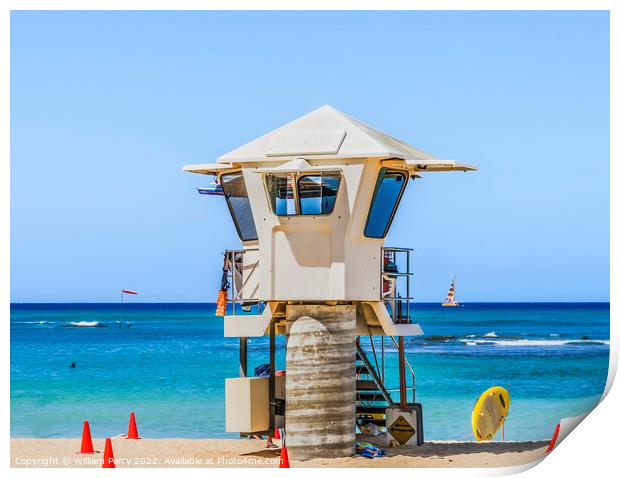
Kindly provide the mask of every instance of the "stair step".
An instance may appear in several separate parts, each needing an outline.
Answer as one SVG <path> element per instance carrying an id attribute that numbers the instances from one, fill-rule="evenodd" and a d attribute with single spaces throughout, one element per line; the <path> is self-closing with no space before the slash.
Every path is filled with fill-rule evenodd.
<path id="1" fill-rule="evenodd" d="M 357 413 L 376 413 L 385 414 L 385 409 L 390 405 L 380 400 L 376 400 L 370 401 L 372 400 L 365 401 L 360 402 L 356 402 Z M 366 411 L 367 410 L 371 410 L 376 409 L 378 410 L 374 412 Z"/>
<path id="2" fill-rule="evenodd" d="M 358 396 L 363 397 L 362 399 L 366 400 L 369 398 L 375 398 L 375 401 L 385 401 L 383 396 L 381 392 L 380 391 L 372 390 L 357 390 L 356 392 Z"/>
<path id="3" fill-rule="evenodd" d="M 371 399 L 375 404 L 374 406 L 384 406 L 383 403 L 386 403 L 385 407 L 388 406 L 387 402 L 382 394 L 378 391 L 371 391 L 362 390 L 360 391 L 356 391 L 357 401 L 358 402 L 362 401 L 366 403 Z M 378 401 L 380 405 L 375 405 Z M 362 403 L 358 405 L 363 406 Z"/>
<path id="4" fill-rule="evenodd" d="M 376 383 L 372 380 L 357 380 L 356 383 L 356 390 L 360 391 L 363 390 L 367 390 L 378 391 L 379 389 Z"/>
<path id="5" fill-rule="evenodd" d="M 382 400 L 363 400 L 356 402 L 356 408 L 358 413 L 364 413 L 368 410 L 372 410 L 377 409 L 377 411 L 368 411 L 368 413 L 385 413 L 385 409 L 390 405 Z"/>
<path id="6" fill-rule="evenodd" d="M 377 404 L 376 401 L 367 405 L 371 405 L 367 407 L 363 404 L 358 403 L 356 408 L 358 413 L 373 413 L 382 415 L 386 415 L 384 411 L 388 404 L 382 405 L 384 404 Z M 371 412 L 373 409 L 378 411 Z"/>
<path id="7" fill-rule="evenodd" d="M 364 395 L 357 396 L 356 406 L 363 407 L 383 407 L 387 408 L 389 405 L 382 396 Z"/>
<path id="8" fill-rule="evenodd" d="M 364 423 L 364 424 L 371 423 L 372 423 L 380 427 L 385 427 L 386 425 L 386 420 L 384 419 L 372 419 L 362 418 L 358 417 L 357 420 Z"/>
<path id="9" fill-rule="evenodd" d="M 356 408 L 356 413 L 359 414 L 381 414 L 385 415 L 387 406 L 369 406 L 367 407 L 362 405 L 358 405 Z"/>

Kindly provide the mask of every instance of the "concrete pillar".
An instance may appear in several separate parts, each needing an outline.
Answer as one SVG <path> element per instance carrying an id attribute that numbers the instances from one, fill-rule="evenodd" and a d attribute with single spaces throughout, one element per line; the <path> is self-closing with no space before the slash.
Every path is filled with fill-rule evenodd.
<path id="1" fill-rule="evenodd" d="M 290 458 L 302 460 L 316 458 L 353 456 L 355 452 L 355 418 L 356 414 L 355 397 L 355 341 L 356 309 L 355 305 L 287 305 L 286 389 L 286 444 Z"/>

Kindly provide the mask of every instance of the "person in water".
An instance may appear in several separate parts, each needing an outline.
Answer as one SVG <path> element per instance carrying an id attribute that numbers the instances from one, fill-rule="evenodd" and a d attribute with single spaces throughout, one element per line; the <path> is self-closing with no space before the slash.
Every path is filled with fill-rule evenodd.
<path id="1" fill-rule="evenodd" d="M 76 368 L 76 363 L 74 362 L 72 362 L 70 366 L 70 368 Z"/>

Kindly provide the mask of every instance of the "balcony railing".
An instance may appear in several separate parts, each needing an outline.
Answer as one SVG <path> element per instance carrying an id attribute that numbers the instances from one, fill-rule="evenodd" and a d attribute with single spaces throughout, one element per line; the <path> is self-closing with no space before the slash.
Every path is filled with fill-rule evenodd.
<path id="1" fill-rule="evenodd" d="M 248 249 L 227 250 L 223 253 L 228 260 L 229 267 L 227 273 L 227 279 L 230 285 L 228 291 L 228 301 L 232 306 L 232 315 L 236 315 L 238 306 L 245 312 L 250 312 L 253 305 L 257 305 L 259 314 L 261 310 L 260 302 L 256 297 L 255 281 L 258 281 L 258 267 L 259 265 L 257 253 L 252 261 L 248 262 L 246 256 L 258 252 L 258 248 L 246 248 Z M 248 290 L 251 286 L 253 290 Z"/>
<path id="2" fill-rule="evenodd" d="M 382 295 L 382 299 L 391 315 L 394 323 L 411 323 L 411 310 L 410 303 L 413 298 L 410 293 L 412 278 L 410 254 L 414 249 L 393 247 L 382 247 L 382 254 L 383 259 L 381 268 L 380 279 L 380 288 Z"/>
<path id="3" fill-rule="evenodd" d="M 413 298 L 411 294 L 412 278 L 410 254 L 414 249 L 394 247 L 383 247 L 381 251 L 383 259 L 380 274 L 380 283 L 381 297 L 394 322 L 400 324 L 411 322 L 411 302 Z M 259 273 L 258 248 L 247 248 L 245 249 L 229 249 L 224 252 L 229 264 L 227 279 L 230 285 L 228 301 L 232 306 L 232 315 L 236 315 L 239 305 L 245 313 L 250 311 L 253 305 L 258 305 L 260 313 L 260 302 L 257 296 L 258 290 L 258 277 Z"/>

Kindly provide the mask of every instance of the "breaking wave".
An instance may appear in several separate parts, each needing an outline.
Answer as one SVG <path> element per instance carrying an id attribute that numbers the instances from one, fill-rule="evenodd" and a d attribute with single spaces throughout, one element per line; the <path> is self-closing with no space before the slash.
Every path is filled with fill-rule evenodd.
<path id="1" fill-rule="evenodd" d="M 105 325 L 101 325 L 98 321 L 80 321 L 76 322 L 70 322 L 69 325 L 71 327 L 105 327 Z"/>
<path id="2" fill-rule="evenodd" d="M 609 345 L 609 340 L 587 340 L 583 339 L 567 340 L 533 340 L 527 339 L 505 340 L 466 339 L 460 339 L 461 342 L 468 346 L 487 345 L 510 347 L 553 347 L 569 345 Z"/>

